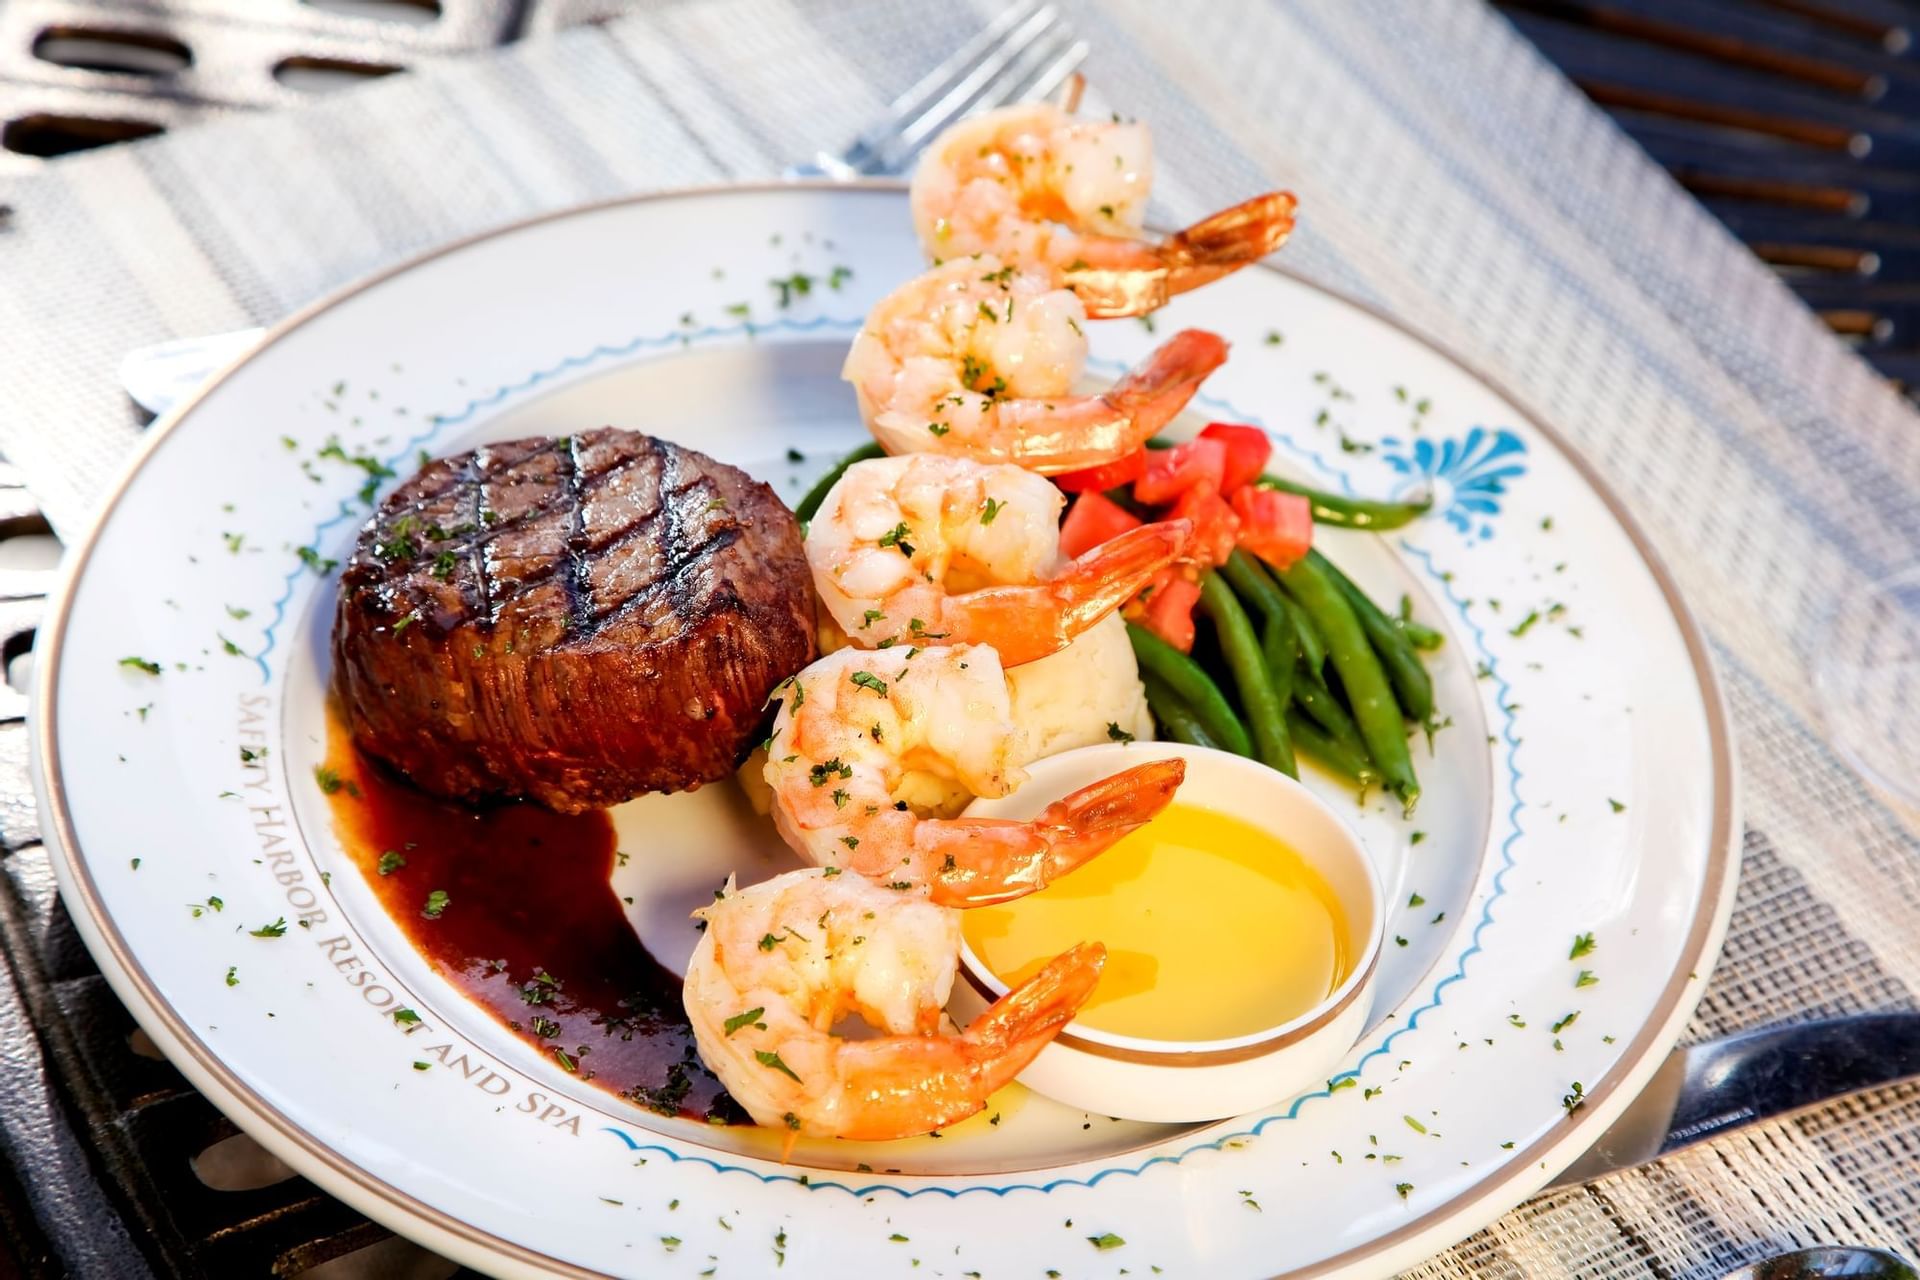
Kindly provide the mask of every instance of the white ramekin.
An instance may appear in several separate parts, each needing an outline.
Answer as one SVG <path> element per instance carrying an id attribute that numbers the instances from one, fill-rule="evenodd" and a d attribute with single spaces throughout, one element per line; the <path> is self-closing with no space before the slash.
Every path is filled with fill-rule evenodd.
<path id="1" fill-rule="evenodd" d="M 1029 781 L 1008 798 L 976 800 L 965 812 L 970 816 L 1029 818 L 1063 794 L 1147 760 L 1179 756 L 1189 763 L 1178 801 L 1228 814 L 1275 833 L 1324 877 L 1343 908 L 1352 969 L 1327 999 L 1286 1023 L 1235 1039 L 1189 1042 L 1123 1036 L 1070 1023 L 1018 1078 L 1041 1094 L 1092 1113 L 1143 1121 L 1186 1122 L 1218 1119 L 1257 1110 L 1327 1081 L 1364 1029 L 1372 1001 L 1384 919 L 1382 890 L 1370 859 L 1354 832 L 1327 804 L 1298 782 L 1255 762 L 1218 750 L 1158 742 L 1095 745 L 1032 762 Z M 956 983 L 953 1010 L 963 1024 L 1008 989 L 962 941 L 962 982 Z M 1236 975 L 1223 972 L 1219 980 L 1232 984 Z"/>

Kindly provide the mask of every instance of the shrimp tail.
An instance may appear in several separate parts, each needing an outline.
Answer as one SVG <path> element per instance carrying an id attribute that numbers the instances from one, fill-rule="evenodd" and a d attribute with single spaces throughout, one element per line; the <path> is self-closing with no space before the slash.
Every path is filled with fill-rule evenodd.
<path id="1" fill-rule="evenodd" d="M 1190 328 L 1179 332 L 1126 374 L 1102 398 L 1126 413 L 1131 420 L 1128 435 L 1136 449 L 1183 410 L 1204 380 L 1227 361 L 1228 343 L 1215 333 Z"/>
<path id="2" fill-rule="evenodd" d="M 1054 958 L 1035 975 L 990 1006 L 958 1037 L 889 1037 L 840 1043 L 838 1070 L 845 1102 L 839 1136 L 856 1140 L 887 1140 L 928 1132 L 962 1120 L 982 1109 L 991 1093 L 1011 1082 L 1081 1009 L 1097 983 L 1106 954 L 1103 944 L 1083 943 Z"/>
<path id="3" fill-rule="evenodd" d="M 1205 330 L 1184 330 L 1177 333 L 1101 395 L 1059 403 L 1036 398 L 1001 400 L 996 405 L 999 429 L 1014 442 L 990 452 L 978 443 L 969 446 L 977 457 L 1011 463 L 1046 476 L 1103 464 L 1139 450 L 1148 439 L 1183 410 L 1203 381 L 1225 362 L 1229 346 L 1223 338 Z"/>
<path id="4" fill-rule="evenodd" d="M 989 1055 L 995 1069 L 1005 1075 L 992 1086 L 996 1089 L 1017 1075 L 1052 1037 L 1074 1017 L 1096 988 L 1107 951 L 1101 942 L 1081 943 L 1055 957 L 1025 982 L 1007 993 L 972 1021 L 961 1038 Z"/>
<path id="5" fill-rule="evenodd" d="M 1090 318 L 1101 319 L 1143 315 L 1166 305 L 1172 296 L 1200 287 L 1275 252 L 1287 240 L 1295 224 L 1296 199 L 1289 193 L 1272 191 L 1206 217 L 1161 242 L 1133 241 L 1112 237 L 1087 237 L 1074 241 L 1078 257 L 1065 268 L 1065 284 L 1079 298 Z"/>
<path id="6" fill-rule="evenodd" d="M 1049 584 L 1058 601 L 1058 618 L 1069 639 L 1085 632 L 1138 593 L 1153 577 L 1184 554 L 1193 534 L 1192 521 L 1180 519 L 1157 522 L 1133 528 L 1082 554 Z M 1009 659 L 1001 648 L 1003 666 L 1016 664 L 1021 659 Z"/>
<path id="7" fill-rule="evenodd" d="M 1083 554 L 1049 582 L 1033 586 L 992 587 L 947 598 L 940 618 L 942 630 L 959 642 L 993 644 L 1004 668 L 1039 660 L 1062 649 L 1131 598 L 1158 573 L 1183 555 L 1191 537 L 1191 521 L 1173 520 L 1136 527 Z"/>
<path id="8" fill-rule="evenodd" d="M 1082 865 L 1152 819 L 1169 803 L 1185 776 L 1185 761 L 1177 757 L 1140 764 L 1082 788 L 1051 804 L 1030 822 L 982 818 L 922 821 L 917 832 L 927 852 L 939 860 L 939 869 L 929 877 L 929 898 L 936 905 L 959 908 L 987 906 L 1033 893 Z"/>
<path id="9" fill-rule="evenodd" d="M 1169 266 L 1167 292 L 1176 294 L 1197 288 L 1275 252 L 1288 238 L 1294 226 L 1295 197 L 1288 192 L 1272 192 L 1253 198 L 1201 220 L 1169 238 L 1160 249 Z"/>

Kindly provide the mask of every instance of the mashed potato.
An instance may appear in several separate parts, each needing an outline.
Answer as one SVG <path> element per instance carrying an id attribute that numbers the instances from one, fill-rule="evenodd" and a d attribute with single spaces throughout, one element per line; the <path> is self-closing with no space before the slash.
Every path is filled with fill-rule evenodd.
<path id="1" fill-rule="evenodd" d="M 1024 736 L 1014 761 L 1020 765 L 1076 747 L 1111 741 L 1110 725 L 1143 741 L 1154 738 L 1154 727 L 1123 620 L 1112 614 L 1060 652 L 1007 671 L 1012 716 Z M 918 769 L 905 775 L 892 794 L 924 815 L 956 816 L 974 796 L 953 780 Z M 756 749 L 738 771 L 739 783 L 757 812 L 769 813 L 773 796 L 763 777 L 767 754 Z M 844 637 L 834 634 L 834 649 L 845 645 Z"/>
<path id="2" fill-rule="evenodd" d="M 1143 741 L 1154 738 L 1154 727 L 1123 620 L 1117 614 L 1108 616 L 1059 653 L 1012 669 L 1007 673 L 1013 717 L 1026 734 L 1026 746 L 1018 759 L 1022 764 L 1077 747 L 1111 741 L 1110 725 Z"/>

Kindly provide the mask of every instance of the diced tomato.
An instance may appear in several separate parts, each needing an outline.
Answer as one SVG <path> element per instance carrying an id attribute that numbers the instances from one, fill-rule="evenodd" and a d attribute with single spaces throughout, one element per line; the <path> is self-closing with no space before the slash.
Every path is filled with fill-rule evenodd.
<path id="1" fill-rule="evenodd" d="M 1141 623 L 1162 639 L 1182 652 L 1191 652 L 1195 637 L 1194 609 L 1199 599 L 1200 590 L 1197 584 L 1182 577 L 1170 575 L 1166 581 L 1150 591 L 1144 603 Z"/>
<path id="2" fill-rule="evenodd" d="M 1238 542 L 1255 556 L 1278 567 L 1285 568 L 1304 556 L 1311 546 L 1313 526 L 1310 501 L 1303 496 L 1248 486 L 1233 492 L 1231 505 L 1240 522 Z"/>
<path id="3" fill-rule="evenodd" d="M 1200 432 L 1200 438 L 1220 441 L 1226 448 L 1224 474 L 1220 484 L 1221 493 L 1230 495 L 1243 486 L 1258 478 L 1263 471 L 1272 451 L 1272 442 L 1265 432 L 1257 427 L 1225 423 L 1211 423 Z"/>
<path id="4" fill-rule="evenodd" d="M 1115 461 L 1091 468 L 1060 474 L 1052 478 L 1059 488 L 1068 493 L 1092 492 L 1105 492 L 1133 482 L 1139 478 L 1146 467 L 1148 450 L 1142 448 L 1134 453 Z"/>
<path id="5" fill-rule="evenodd" d="M 1169 502 L 1202 481 L 1210 482 L 1216 490 L 1220 489 L 1227 453 L 1226 446 L 1217 440 L 1194 440 L 1177 445 L 1170 449 L 1148 451 L 1142 475 L 1134 483 L 1134 495 L 1137 501 L 1150 506 Z"/>
<path id="6" fill-rule="evenodd" d="M 1224 500 L 1210 481 L 1203 481 L 1183 493 L 1167 514 L 1169 519 L 1187 519 L 1193 523 L 1193 534 L 1189 542 L 1187 560 L 1210 567 L 1224 564 L 1234 550 L 1240 522 L 1233 507 Z"/>
<path id="7" fill-rule="evenodd" d="M 1068 510 L 1060 531 L 1060 551 L 1070 558 L 1075 558 L 1132 528 L 1140 526 L 1143 521 L 1099 492 L 1087 492 L 1079 495 Z"/>

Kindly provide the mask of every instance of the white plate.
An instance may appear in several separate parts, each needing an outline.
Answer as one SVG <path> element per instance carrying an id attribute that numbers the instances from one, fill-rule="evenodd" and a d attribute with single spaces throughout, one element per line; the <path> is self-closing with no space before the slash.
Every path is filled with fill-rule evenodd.
<path id="1" fill-rule="evenodd" d="M 1207 326 L 1236 343 L 1196 410 L 1268 427 L 1279 464 L 1327 486 L 1374 494 L 1433 479 L 1441 497 L 1431 517 L 1387 538 L 1326 531 L 1320 544 L 1380 599 L 1402 595 L 1450 638 L 1433 665 L 1446 729 L 1416 756 L 1427 794 L 1411 824 L 1379 804 L 1354 813 L 1393 903 L 1375 1019 L 1334 1086 L 1202 1131 L 1122 1124 L 1015 1097 L 1004 1122 L 865 1152 L 822 1143 L 780 1166 L 760 1136 L 659 1119 L 570 1076 L 467 1003 L 410 950 L 340 851 L 317 786 L 333 583 L 301 566 L 298 547 L 342 559 L 364 514 L 355 467 L 314 457 L 331 436 L 409 471 L 417 453 L 616 422 L 691 444 L 776 482 L 790 497 L 860 434 L 837 363 L 863 311 L 920 262 L 897 187 L 729 189 L 618 202 L 537 220 L 450 247 L 341 294 L 291 320 L 149 440 L 73 567 L 41 641 L 36 775 L 67 903 L 111 983 L 170 1058 L 240 1124 L 317 1182 L 382 1221 L 474 1266 L 510 1275 L 745 1272 L 943 1274 L 1386 1274 L 1485 1224 L 1569 1162 L 1627 1102 L 1677 1035 L 1716 954 L 1735 878 L 1734 801 L 1723 711 L 1698 634 L 1622 511 L 1550 434 L 1484 382 L 1379 317 L 1282 274 L 1252 269 L 1174 303 L 1155 327 Z M 735 865 L 750 878 L 786 865 L 778 841 L 727 786 L 625 805 L 615 816 L 630 861 L 614 885 L 655 955 L 677 968 L 694 938 L 683 913 Z M 1120 320 L 1093 332 L 1097 368 L 1110 373 L 1156 341 L 1141 324 Z M 326 918 L 274 940 L 245 932 L 306 905 Z M 783 309 L 769 281 L 799 271 L 815 283 Z M 165 663 L 158 678 L 119 665 L 129 655 Z M 1569 946 L 1590 931 L 1597 948 L 1576 962 Z M 225 911 L 192 915 L 214 893 Z"/>

